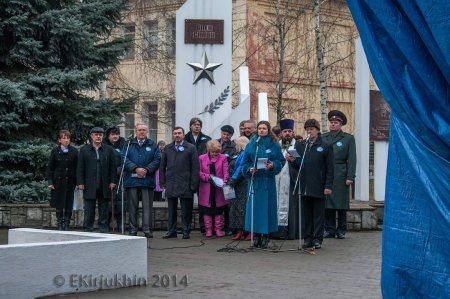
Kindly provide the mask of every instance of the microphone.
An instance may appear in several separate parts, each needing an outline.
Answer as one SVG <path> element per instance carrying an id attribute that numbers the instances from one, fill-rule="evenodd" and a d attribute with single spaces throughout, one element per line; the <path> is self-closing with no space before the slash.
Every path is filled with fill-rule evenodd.
<path id="1" fill-rule="evenodd" d="M 312 135 L 308 133 L 307 136 L 306 140 L 304 141 L 308 142 L 310 140 L 311 136 Z"/>
<path id="2" fill-rule="evenodd" d="M 133 138 L 133 133 L 131 133 L 128 137 L 127 139 L 129 140 Z"/>
<path id="3" fill-rule="evenodd" d="M 256 143 L 258 146 L 261 138 L 261 136 L 258 136 L 257 141 L 256 139 Z"/>

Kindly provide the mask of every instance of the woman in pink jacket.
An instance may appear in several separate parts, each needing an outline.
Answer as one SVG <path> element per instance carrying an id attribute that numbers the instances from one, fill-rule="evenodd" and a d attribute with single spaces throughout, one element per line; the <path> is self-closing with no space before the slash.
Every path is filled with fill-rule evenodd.
<path id="1" fill-rule="evenodd" d="M 225 185 L 228 178 L 228 166 L 227 157 L 223 154 L 221 154 L 221 144 L 216 140 L 210 140 L 207 144 L 207 153 L 199 157 L 200 165 L 199 207 L 203 214 L 206 232 L 206 237 L 212 237 L 213 223 L 214 222 L 215 233 L 217 237 L 221 237 L 224 235 L 222 231 L 223 223 L 223 214 L 224 208 L 228 203 L 224 198 L 223 189 L 216 186 L 212 179 L 213 176 L 222 179 Z"/>

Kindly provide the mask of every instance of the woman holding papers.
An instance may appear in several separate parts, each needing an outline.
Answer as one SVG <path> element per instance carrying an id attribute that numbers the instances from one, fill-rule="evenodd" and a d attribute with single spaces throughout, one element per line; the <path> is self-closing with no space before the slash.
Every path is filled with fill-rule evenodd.
<path id="1" fill-rule="evenodd" d="M 259 248 L 267 248 L 269 241 L 269 234 L 278 230 L 277 205 L 275 175 L 279 174 L 285 163 L 285 159 L 282 153 L 281 148 L 275 137 L 271 131 L 270 123 L 266 121 L 260 121 L 257 126 L 257 135 L 253 136 L 245 149 L 245 155 L 242 167 L 242 171 L 249 179 L 249 187 L 252 184 L 251 179 L 253 173 L 253 214 L 253 228 L 254 238 L 253 246 Z M 249 194 L 246 211 L 245 228 L 247 231 L 251 231 L 252 225 L 251 221 L 252 205 L 252 194 Z"/>
<path id="2" fill-rule="evenodd" d="M 212 237 L 213 225 L 213 219 L 214 223 L 215 233 L 218 238 L 223 236 L 222 228 L 223 226 L 223 209 L 229 202 L 225 201 L 222 187 L 226 184 L 228 177 L 228 165 L 227 158 L 224 154 L 220 154 L 222 149 L 220 143 L 216 140 L 209 140 L 206 145 L 207 153 L 199 156 L 200 168 L 200 176 L 199 197 L 198 201 L 199 205 L 199 209 L 203 212 L 206 233 L 206 237 Z"/>

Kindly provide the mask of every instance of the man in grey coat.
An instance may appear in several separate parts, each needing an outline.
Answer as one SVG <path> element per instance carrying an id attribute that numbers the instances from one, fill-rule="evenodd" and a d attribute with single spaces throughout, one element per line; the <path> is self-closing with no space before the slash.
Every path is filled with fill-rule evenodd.
<path id="1" fill-rule="evenodd" d="M 93 227 L 95 215 L 95 208 L 96 200 L 98 200 L 98 205 L 99 217 L 98 221 L 100 232 L 105 233 L 109 231 L 108 222 L 108 205 L 110 198 L 112 189 L 114 189 L 117 183 L 117 170 L 115 160 L 114 151 L 112 147 L 102 143 L 104 131 L 103 128 L 95 127 L 90 130 L 91 143 L 85 145 L 80 149 L 77 167 L 77 184 L 80 190 L 83 190 L 84 204 L 84 230 L 89 232 L 93 231 Z"/>
<path id="2" fill-rule="evenodd" d="M 198 188 L 199 180 L 199 161 L 196 147 L 188 142 L 184 141 L 184 129 L 176 126 L 173 130 L 173 142 L 165 147 L 161 160 L 160 171 L 160 184 L 161 188 L 165 189 L 165 193 L 168 200 L 168 233 L 162 238 L 176 238 L 177 234 L 176 230 L 178 197 L 180 200 L 182 215 L 182 225 L 183 239 L 189 239 L 192 218 L 193 200 L 194 194 Z"/>

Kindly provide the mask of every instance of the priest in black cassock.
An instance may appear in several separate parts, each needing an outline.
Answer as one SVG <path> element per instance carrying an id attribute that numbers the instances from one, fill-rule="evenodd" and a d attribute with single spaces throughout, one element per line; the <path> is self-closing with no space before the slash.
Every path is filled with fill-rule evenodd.
<path id="1" fill-rule="evenodd" d="M 299 216 L 299 202 L 298 191 L 293 196 L 293 191 L 298 172 L 291 165 L 291 163 L 286 163 L 281 172 L 276 177 L 278 212 L 278 221 L 279 229 L 277 233 L 273 233 L 271 237 L 292 240 L 299 238 L 298 222 Z M 282 119 L 279 124 L 281 131 L 280 145 L 281 145 L 283 154 L 287 160 L 291 157 L 289 150 L 295 151 L 295 144 L 296 142 L 294 128 L 294 120 L 290 119 Z"/>

